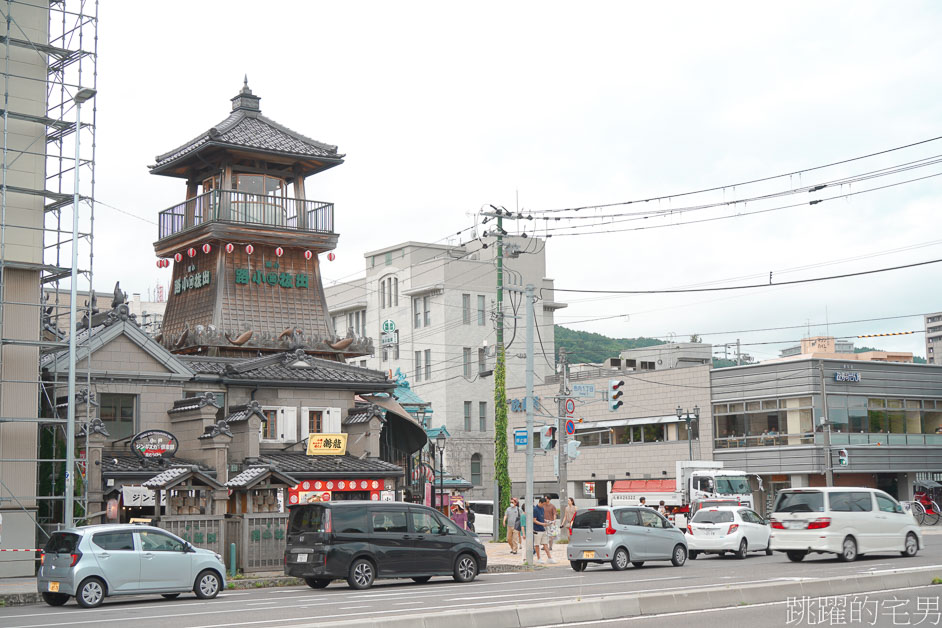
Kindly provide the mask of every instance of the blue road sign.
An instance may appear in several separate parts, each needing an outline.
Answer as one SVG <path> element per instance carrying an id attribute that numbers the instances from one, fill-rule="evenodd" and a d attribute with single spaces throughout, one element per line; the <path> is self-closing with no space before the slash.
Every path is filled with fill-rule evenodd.
<path id="1" fill-rule="evenodd" d="M 515 446 L 520 447 L 526 447 L 528 442 L 527 435 L 527 431 L 524 429 L 514 430 L 514 442 Z"/>
<path id="2" fill-rule="evenodd" d="M 570 420 L 567 420 L 565 426 L 565 430 L 568 436 L 569 435 L 573 435 L 575 431 L 575 428 L 574 421 Z"/>

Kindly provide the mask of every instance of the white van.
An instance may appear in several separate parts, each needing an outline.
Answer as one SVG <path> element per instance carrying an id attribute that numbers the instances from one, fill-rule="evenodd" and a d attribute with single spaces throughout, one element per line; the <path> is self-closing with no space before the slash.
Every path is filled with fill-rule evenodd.
<path id="1" fill-rule="evenodd" d="M 798 563 L 810 552 L 835 554 L 844 562 L 854 561 L 857 556 L 869 553 L 898 552 L 903 556 L 912 557 L 923 547 L 921 531 L 911 513 L 903 509 L 897 501 L 883 491 L 866 488 L 823 487 L 782 490 L 778 495 L 771 517 L 770 549 L 785 552 L 790 560 Z"/>
<path id="2" fill-rule="evenodd" d="M 494 505 L 492 500 L 469 500 L 467 503 L 469 509 L 475 513 L 474 532 L 479 535 L 493 535 L 494 517 Z"/>

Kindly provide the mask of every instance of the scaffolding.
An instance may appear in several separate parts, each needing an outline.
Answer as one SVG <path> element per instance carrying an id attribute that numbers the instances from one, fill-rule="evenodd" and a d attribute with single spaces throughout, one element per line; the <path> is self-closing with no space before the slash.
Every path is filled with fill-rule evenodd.
<path id="1" fill-rule="evenodd" d="M 80 90 L 97 89 L 98 0 L 0 0 L 3 55 L 2 140 L 2 179 L 0 183 L 0 513 L 28 515 L 39 548 L 49 531 L 64 521 L 66 474 L 76 477 L 74 496 L 76 521 L 88 516 L 82 452 L 87 450 L 78 437 L 75 469 L 66 469 L 67 404 L 63 398 L 68 372 L 56 372 L 55 361 L 42 358 L 68 349 L 70 307 L 76 307 L 76 319 L 87 325 L 93 312 L 92 277 L 97 107 L 93 98 L 82 111 Z M 86 362 L 83 373 L 77 370 L 76 397 L 90 398 L 90 368 Z M 74 266 L 78 286 L 92 297 L 72 303 L 69 295 Z M 90 418 L 90 402 L 75 417 L 76 433 Z M 88 346 L 88 333 L 76 333 L 77 356 Z M 73 203 L 78 207 L 78 238 L 73 237 Z M 4 541 L 11 530 L 5 520 Z M 50 366 L 43 372 L 41 362 Z"/>

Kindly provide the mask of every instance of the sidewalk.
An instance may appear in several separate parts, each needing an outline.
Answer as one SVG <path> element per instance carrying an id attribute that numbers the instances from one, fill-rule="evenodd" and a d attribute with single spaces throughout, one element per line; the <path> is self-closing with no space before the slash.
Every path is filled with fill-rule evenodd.
<path id="1" fill-rule="evenodd" d="M 488 558 L 488 570 L 492 572 L 500 571 L 521 570 L 526 569 L 525 560 L 525 550 L 524 546 L 518 547 L 518 554 L 511 554 L 510 547 L 506 542 L 484 542 Z M 557 563 L 535 563 L 536 568 L 548 567 L 552 568 L 565 566 L 570 567 L 566 554 L 567 544 L 555 544 L 551 554 Z"/>

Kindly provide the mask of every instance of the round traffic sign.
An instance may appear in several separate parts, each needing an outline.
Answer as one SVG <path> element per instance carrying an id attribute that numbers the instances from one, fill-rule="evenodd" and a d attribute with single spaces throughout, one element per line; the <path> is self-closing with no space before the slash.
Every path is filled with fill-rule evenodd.
<path id="1" fill-rule="evenodd" d="M 385 319 L 382 324 L 382 332 L 390 334 L 396 331 L 396 326 L 394 321 L 390 319 Z"/>
<path id="2" fill-rule="evenodd" d="M 573 420 L 567 420 L 565 426 L 565 430 L 568 436 L 569 435 L 573 435 L 575 431 L 575 427 L 574 422 Z"/>
<path id="3" fill-rule="evenodd" d="M 566 413 L 570 415 L 574 413 L 575 405 L 574 400 L 570 398 L 567 398 L 565 403 Z"/>

